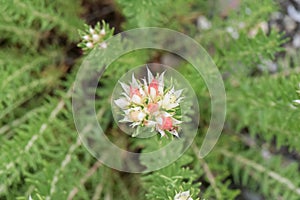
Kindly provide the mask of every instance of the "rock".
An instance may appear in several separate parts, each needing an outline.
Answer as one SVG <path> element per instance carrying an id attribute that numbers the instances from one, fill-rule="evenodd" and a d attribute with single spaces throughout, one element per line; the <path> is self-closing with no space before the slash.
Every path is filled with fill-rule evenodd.
<path id="1" fill-rule="evenodd" d="M 262 71 L 267 71 L 271 73 L 273 73 L 277 72 L 278 68 L 278 67 L 277 63 L 274 62 L 270 60 L 262 60 L 261 64 L 258 65 L 258 68 Z"/>
<path id="2" fill-rule="evenodd" d="M 296 22 L 290 17 L 287 15 L 286 15 L 283 20 L 284 26 L 285 26 L 285 30 L 288 32 L 291 32 L 295 30 L 297 26 Z"/>
<path id="3" fill-rule="evenodd" d="M 263 200 L 263 197 L 256 193 L 252 191 L 247 190 L 243 190 L 242 193 L 243 200 Z"/>
<path id="4" fill-rule="evenodd" d="M 294 37 L 292 43 L 292 45 L 296 48 L 300 48 L 300 32 L 298 32 Z"/>
<path id="5" fill-rule="evenodd" d="M 300 24 L 300 12 L 297 10 L 296 9 L 293 5 L 288 5 L 287 10 L 288 14 L 291 18 L 297 22 L 299 22 Z"/>

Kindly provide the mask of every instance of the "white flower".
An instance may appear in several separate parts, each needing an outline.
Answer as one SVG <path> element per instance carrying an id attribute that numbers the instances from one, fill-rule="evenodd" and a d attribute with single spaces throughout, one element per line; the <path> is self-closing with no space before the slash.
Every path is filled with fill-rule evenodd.
<path id="1" fill-rule="evenodd" d="M 180 107 L 180 101 L 184 98 L 181 95 L 183 90 L 179 90 L 175 91 L 174 87 L 170 86 L 165 88 L 164 83 L 164 76 L 165 72 L 158 74 L 154 77 L 150 70 L 147 67 L 147 79 L 143 77 L 142 82 L 137 80 L 133 73 L 129 85 L 125 83 L 119 81 L 123 91 L 120 98 L 113 101 L 122 111 L 124 118 L 118 122 L 129 123 L 131 127 L 141 126 L 150 127 L 152 131 L 155 130 L 163 136 L 168 132 L 177 137 L 179 137 L 178 131 L 180 130 L 180 124 L 183 122 L 175 118 L 175 115 Z M 165 89 L 170 88 L 172 89 Z"/>
<path id="2" fill-rule="evenodd" d="M 144 122 L 145 118 L 147 115 L 144 109 L 140 107 L 133 107 L 135 108 L 131 108 L 124 111 L 125 117 L 119 122 L 129 122 L 131 123 L 130 126 L 134 127 L 138 125 L 140 125 Z"/>
<path id="3" fill-rule="evenodd" d="M 81 43 L 85 45 L 86 49 L 83 50 L 89 49 L 90 50 L 94 48 L 95 47 L 99 47 L 103 49 L 107 48 L 107 44 L 108 43 L 104 42 L 106 33 L 106 31 L 104 27 L 103 26 L 101 30 L 100 27 L 100 23 L 99 23 L 94 27 L 96 28 L 89 27 L 88 29 L 82 37 L 82 41 Z M 105 24 L 102 25 L 105 26 Z"/>
<path id="4" fill-rule="evenodd" d="M 181 192 L 175 195 L 174 200 L 193 200 L 193 198 L 191 198 L 191 197 L 189 189 L 188 191 Z"/>
<path id="5" fill-rule="evenodd" d="M 180 96 L 183 90 L 181 90 L 175 91 L 173 86 L 173 88 L 164 95 L 162 100 L 159 102 L 163 109 L 170 110 L 179 106 L 179 104 L 182 99 L 181 97 L 180 99 Z"/>

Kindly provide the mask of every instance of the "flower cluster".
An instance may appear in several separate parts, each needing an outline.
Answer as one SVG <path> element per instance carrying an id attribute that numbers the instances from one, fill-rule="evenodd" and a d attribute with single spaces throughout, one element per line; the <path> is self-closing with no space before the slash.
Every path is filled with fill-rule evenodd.
<path id="1" fill-rule="evenodd" d="M 185 192 L 181 192 L 175 195 L 174 200 L 194 200 L 191 198 L 190 191 L 183 191 Z"/>
<path id="2" fill-rule="evenodd" d="M 85 53 L 91 50 L 95 47 L 98 46 L 101 48 L 107 48 L 107 43 L 103 42 L 107 39 L 113 34 L 113 29 L 109 29 L 108 25 L 106 25 L 103 21 L 101 26 L 99 22 L 98 22 L 93 29 L 92 27 L 86 25 L 85 30 L 84 32 L 79 32 L 80 35 L 82 40 L 80 41 L 82 42 L 77 45 L 80 47 L 85 51 Z"/>
<path id="3" fill-rule="evenodd" d="M 134 74 L 132 74 L 132 82 L 128 85 L 124 83 L 120 82 L 121 86 L 124 91 L 122 94 L 122 97 L 114 101 L 117 106 L 122 109 L 124 118 L 118 122 L 129 123 L 132 128 L 139 127 L 147 127 L 151 128 L 151 131 L 157 131 L 163 136 L 165 136 L 167 131 L 178 138 L 178 132 L 180 128 L 181 121 L 180 102 L 182 99 L 181 95 L 183 90 L 175 90 L 172 84 L 167 88 L 164 84 L 164 77 L 165 71 L 161 75 L 157 74 L 155 78 L 147 67 L 147 71 L 148 79 L 145 78 L 140 81 L 135 78 Z"/>

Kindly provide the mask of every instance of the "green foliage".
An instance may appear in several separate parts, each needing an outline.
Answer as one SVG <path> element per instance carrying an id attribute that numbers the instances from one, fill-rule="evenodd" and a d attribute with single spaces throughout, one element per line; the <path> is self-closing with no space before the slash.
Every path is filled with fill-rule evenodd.
<path id="1" fill-rule="evenodd" d="M 224 79 L 227 96 L 227 118 L 223 133 L 213 152 L 203 159 L 197 156 L 210 121 L 210 95 L 204 81 L 190 64 L 182 60 L 178 62 L 177 70 L 187 79 L 196 93 L 200 106 L 200 124 L 198 133 L 192 145 L 180 159 L 166 167 L 153 172 L 140 174 L 128 174 L 109 169 L 92 157 L 79 140 L 73 120 L 71 96 L 75 78 L 83 58 L 75 43 L 87 53 L 113 35 L 115 29 L 103 21 L 92 28 L 98 35 L 105 29 L 105 33 L 89 48 L 87 44 L 91 38 L 78 41 L 87 35 L 92 36 L 89 25 L 84 25 L 84 12 L 93 11 L 92 5 L 100 5 L 99 1 L 59 0 L 46 1 L 30 0 L 1 0 L 0 29 L 1 33 L 0 46 L 0 173 L 0 199 L 80 199 L 123 199 L 127 200 L 154 199 L 166 199 L 173 200 L 175 195 L 181 192 L 190 191 L 192 199 L 236 199 L 244 189 L 259 193 L 266 199 L 300 199 L 299 166 L 299 103 L 295 102 L 299 97 L 299 60 L 295 59 L 295 67 L 290 69 L 289 55 L 278 61 L 278 71 L 272 74 L 258 66 L 266 61 L 277 61 L 277 53 L 283 51 L 282 44 L 289 40 L 282 39 L 282 34 L 276 30 L 264 30 L 270 14 L 279 10 L 278 4 L 271 0 L 254 1 L 250 0 L 240 1 L 239 7 L 231 10 L 220 6 L 220 1 L 190 0 L 164 1 L 144 0 L 118 0 L 109 6 L 124 16 L 123 30 L 140 27 L 155 26 L 174 29 L 190 35 L 204 46 L 217 64 Z M 104 71 L 96 92 L 97 101 L 95 107 L 98 119 L 110 140 L 124 149 L 135 152 L 148 152 L 161 148 L 170 142 L 171 138 L 154 137 L 141 140 L 129 137 L 121 132 L 113 120 L 110 108 L 111 93 L 119 78 L 129 70 L 149 62 L 162 61 L 167 52 L 146 49 L 134 51 L 120 57 Z M 152 168 L 171 159 L 170 153 L 179 152 L 185 147 L 180 143 L 163 156 L 154 160 L 141 156 L 140 161 L 145 167 Z M 205 29 L 195 26 L 200 15 L 210 21 L 211 27 Z M 91 79 L 97 78 L 95 74 L 91 74 Z"/>
<path id="2" fill-rule="evenodd" d="M 265 147 L 260 148 L 258 145 L 252 142 L 248 144 L 251 149 L 247 148 L 240 143 L 249 140 L 249 138 L 241 140 L 235 136 L 230 136 L 233 137 L 228 139 L 239 144 L 230 150 L 226 148 L 220 148 L 220 153 L 224 158 L 224 166 L 226 166 L 228 171 L 232 174 L 234 182 L 237 184 L 252 190 L 257 191 L 271 199 L 299 199 L 299 173 L 295 173 L 299 168 L 299 163 L 292 159 L 283 157 L 282 155 L 272 153 Z M 233 153 L 239 150 L 239 154 Z"/>
<path id="3" fill-rule="evenodd" d="M 26 0 L 26 1 L 15 0 L 11 1 L 5 0 L 1 4 L 2 9 L 0 20 L 0 29 L 2 33 L 2 39 L 6 39 L 9 43 L 21 45 L 26 47 L 30 50 L 33 50 L 39 46 L 43 42 L 48 42 L 47 39 L 52 32 L 56 32 L 61 35 L 66 36 L 66 40 L 73 41 L 78 38 L 75 30 L 80 27 L 82 23 L 78 16 L 80 12 L 79 1 L 63 1 L 59 0 L 51 1 Z M 58 44 L 61 41 L 54 41 L 51 43 Z"/>
<path id="4" fill-rule="evenodd" d="M 298 135 L 300 126 L 298 122 L 299 111 L 293 106 L 293 100 L 297 98 L 295 91 L 295 87 L 299 82 L 299 74 L 293 74 L 286 76 L 283 74 L 279 74 L 275 76 L 264 76 L 256 78 L 244 79 L 242 82 L 234 80 L 232 85 L 228 87 L 230 92 L 227 93 L 228 101 L 228 109 L 231 114 L 229 121 L 232 126 L 231 128 L 238 131 L 246 127 L 252 136 L 257 135 L 262 139 L 271 143 L 274 139 L 277 147 L 287 146 L 292 150 L 300 151 L 299 146 Z"/>
<path id="5" fill-rule="evenodd" d="M 197 177 L 196 173 L 188 167 L 185 166 L 191 162 L 192 158 L 188 156 L 184 156 L 175 162 L 165 168 L 156 172 L 154 172 L 143 177 L 142 181 L 144 182 L 144 187 L 148 190 L 148 194 L 146 195 L 147 199 L 154 200 L 154 199 L 161 200 L 172 200 L 177 193 L 187 191 L 189 190 L 192 198 L 196 199 L 197 195 L 199 192 L 199 183 L 194 183 L 194 181 Z"/>

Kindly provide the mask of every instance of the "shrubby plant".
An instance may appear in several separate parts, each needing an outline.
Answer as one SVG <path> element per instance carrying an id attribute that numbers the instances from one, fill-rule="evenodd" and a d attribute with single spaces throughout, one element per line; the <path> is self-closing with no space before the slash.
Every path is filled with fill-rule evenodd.
<path id="1" fill-rule="evenodd" d="M 279 4 L 272 0 L 262 0 L 258 2 L 252 0 L 234 1 L 239 3 L 235 8 L 222 7 L 219 1 L 191 0 L 163 1 L 147 0 L 117 0 L 113 3 L 108 3 L 113 10 L 123 16 L 121 27 L 111 27 L 113 20 L 85 25 L 84 18 L 85 14 L 94 10 L 93 5 L 101 5 L 100 1 L 58 0 L 47 1 L 31 0 L 1 0 L 0 35 L 0 85 L 1 89 L 0 104 L 0 199 L 126 199 L 130 200 L 151 199 L 175 200 L 180 199 L 232 199 L 243 198 L 244 192 L 270 199 L 300 199 L 299 147 L 299 87 L 299 63 L 293 63 L 296 67 L 290 67 L 289 56 L 282 45 L 288 41 L 279 30 L 266 26 L 271 15 L 280 10 Z M 110 108 L 111 91 L 122 75 L 134 67 L 152 61 L 176 60 L 176 69 L 188 80 L 195 91 L 199 101 L 201 116 L 198 133 L 191 147 L 179 160 L 162 169 L 152 172 L 140 174 L 130 174 L 116 171 L 105 166 L 88 153 L 78 137 L 72 115 L 72 89 L 77 71 L 83 60 L 95 47 L 110 48 L 104 41 L 113 35 L 115 29 L 127 29 L 154 26 L 173 29 L 184 33 L 192 37 L 206 49 L 217 65 L 223 77 L 227 95 L 227 118 L 221 138 L 211 153 L 206 158 L 199 158 L 198 152 L 205 135 L 210 118 L 210 96 L 204 81 L 200 78 L 190 64 L 162 51 L 146 50 L 134 51 L 123 56 L 105 71 L 96 94 L 96 104 L 97 116 L 101 121 L 107 137 L 113 142 L 124 149 L 135 152 L 148 152 L 162 146 L 173 138 L 160 137 L 143 140 L 125 135 L 112 123 L 113 119 Z M 157 131 L 176 131 L 164 117 Z M 148 95 L 155 95 L 158 89 L 152 79 L 146 84 L 154 86 Z M 271 74 L 267 64 L 271 60 L 279 65 Z M 103 21 L 102 17 L 95 16 L 96 21 Z M 143 161 L 146 166 L 151 161 Z M 91 79 L 98 78 L 91 74 Z"/>

